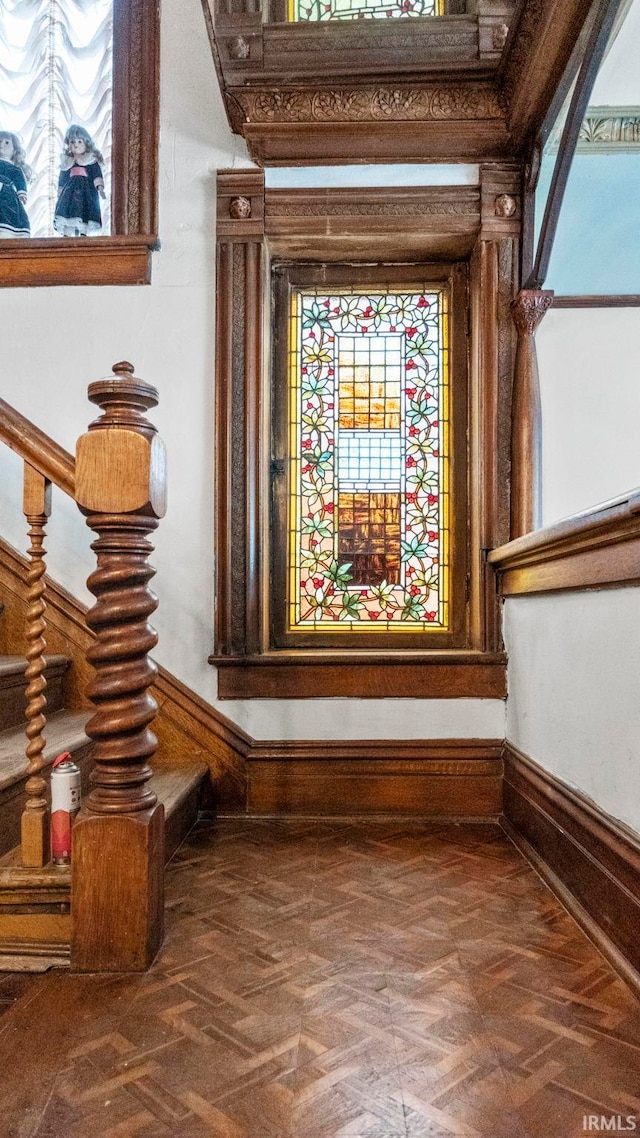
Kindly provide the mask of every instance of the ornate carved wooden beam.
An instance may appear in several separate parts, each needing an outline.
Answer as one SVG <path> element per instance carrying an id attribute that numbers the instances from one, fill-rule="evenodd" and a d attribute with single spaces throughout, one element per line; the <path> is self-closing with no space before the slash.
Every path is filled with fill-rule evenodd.
<path id="1" fill-rule="evenodd" d="M 388 161 L 423 158 L 456 160 L 501 157 L 511 152 L 504 109 L 495 78 L 516 0 L 475 0 L 467 13 L 419 19 L 263 22 L 255 7 L 203 0 L 206 23 L 231 125 L 246 138 L 252 157 L 259 162 L 311 163 L 368 160 Z"/>

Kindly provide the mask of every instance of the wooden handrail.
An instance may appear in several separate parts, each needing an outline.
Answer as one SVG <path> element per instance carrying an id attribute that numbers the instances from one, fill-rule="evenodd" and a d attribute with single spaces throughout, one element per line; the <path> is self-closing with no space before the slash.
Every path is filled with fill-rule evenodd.
<path id="1" fill-rule="evenodd" d="M 75 461 L 73 456 L 4 400 L 0 398 L 0 440 L 17 453 L 46 479 L 54 484 L 71 497 L 75 499 Z"/>

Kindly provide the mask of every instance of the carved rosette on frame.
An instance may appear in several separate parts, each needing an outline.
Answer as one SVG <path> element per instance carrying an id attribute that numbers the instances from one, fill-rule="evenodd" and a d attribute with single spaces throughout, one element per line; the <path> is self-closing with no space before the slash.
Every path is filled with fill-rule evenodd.
<path id="1" fill-rule="evenodd" d="M 540 527 L 541 523 L 541 402 L 535 338 L 536 330 L 553 300 L 553 292 L 548 290 L 521 290 L 511 306 L 517 337 L 512 410 L 511 539 L 517 538 Z"/>

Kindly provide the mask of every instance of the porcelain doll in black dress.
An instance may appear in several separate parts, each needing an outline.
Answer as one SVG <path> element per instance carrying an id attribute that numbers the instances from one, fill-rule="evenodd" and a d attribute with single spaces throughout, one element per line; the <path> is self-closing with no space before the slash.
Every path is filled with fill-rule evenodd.
<path id="1" fill-rule="evenodd" d="M 30 237 L 30 224 L 25 208 L 28 183 L 31 179 L 31 168 L 26 164 L 24 151 L 16 134 L 0 130 L 0 239 Z"/>
<path id="2" fill-rule="evenodd" d="M 65 135 L 58 189 L 59 193 L 53 222 L 55 230 L 62 236 L 84 236 L 100 234 L 102 225 L 100 198 L 105 198 L 103 176 L 101 166 L 104 160 L 87 131 L 82 127 L 72 123 Z"/>

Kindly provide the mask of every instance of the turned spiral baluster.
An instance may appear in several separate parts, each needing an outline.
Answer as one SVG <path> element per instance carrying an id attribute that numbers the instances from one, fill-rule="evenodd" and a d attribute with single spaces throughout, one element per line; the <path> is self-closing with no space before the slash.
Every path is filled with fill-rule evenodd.
<path id="1" fill-rule="evenodd" d="M 94 742 L 93 789 L 86 802 L 87 809 L 96 814 L 136 813 L 155 805 L 156 797 L 147 784 L 152 772 L 147 764 L 158 743 L 149 727 L 158 708 L 149 690 L 158 670 L 148 656 L 158 640 L 148 621 L 158 602 L 148 586 L 155 572 L 147 560 L 154 548 L 147 539 L 164 513 L 164 447 L 144 413 L 158 402 L 157 390 L 133 376 L 133 366 L 123 363 L 113 368 L 116 377 L 90 384 L 88 397 L 102 408 L 103 414 L 89 426 L 89 432 L 79 440 L 77 455 L 77 500 L 90 528 L 99 535 L 91 547 L 97 555 L 97 568 L 86 584 L 97 600 L 86 621 L 97 637 L 87 656 L 96 673 L 86 691 L 97 710 L 85 729 Z"/>
<path id="2" fill-rule="evenodd" d="M 26 693 L 27 744 L 26 749 L 27 767 L 26 802 L 21 821 L 21 848 L 23 865 L 31 867 L 42 867 L 48 860 L 48 808 L 45 781 L 43 777 L 46 717 L 44 713 L 46 706 L 45 652 L 46 648 L 44 615 L 46 608 L 44 596 L 45 552 L 44 546 L 46 523 L 51 511 L 51 484 L 29 464 L 25 462 L 23 510 L 28 523 L 29 549 L 26 637 L 27 642 Z"/>

